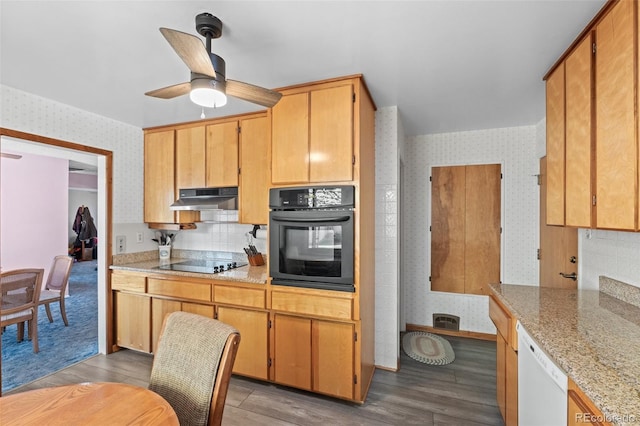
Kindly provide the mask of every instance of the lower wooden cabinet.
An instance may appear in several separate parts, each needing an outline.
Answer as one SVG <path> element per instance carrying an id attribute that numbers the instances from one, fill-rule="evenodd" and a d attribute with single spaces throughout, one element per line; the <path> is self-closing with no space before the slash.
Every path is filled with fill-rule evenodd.
<path id="1" fill-rule="evenodd" d="M 354 324 L 305 318 L 280 314 L 275 314 L 274 319 L 274 381 L 278 383 L 348 399 L 353 399 L 354 385 Z"/>
<path id="2" fill-rule="evenodd" d="M 573 380 L 569 379 L 568 386 L 568 399 L 567 403 L 568 411 L 568 415 L 567 422 L 568 426 L 587 425 L 609 426 L 612 423 L 605 421 L 605 417 L 602 413 L 584 393 L 578 387 Z"/>
<path id="3" fill-rule="evenodd" d="M 241 337 L 241 341 L 234 364 L 233 373 L 265 380 L 268 380 L 268 367 L 269 359 L 268 348 L 269 326 L 269 316 L 268 312 L 260 311 L 256 311 L 225 306 L 217 306 L 217 316 L 218 320 L 233 326 L 240 332 Z"/>
<path id="4" fill-rule="evenodd" d="M 151 305 L 149 297 L 142 295 L 127 293 L 116 292 L 114 299 L 116 310 L 116 341 L 117 345 L 145 352 L 150 352 L 151 348 L 151 341 L 150 337 L 151 325 Z"/>

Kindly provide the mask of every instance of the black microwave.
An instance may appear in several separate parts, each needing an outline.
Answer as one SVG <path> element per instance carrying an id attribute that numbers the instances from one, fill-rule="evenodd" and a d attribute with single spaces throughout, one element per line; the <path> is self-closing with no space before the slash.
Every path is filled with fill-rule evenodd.
<path id="1" fill-rule="evenodd" d="M 270 190 L 269 247 L 270 272 L 273 285 L 280 285 L 354 292 L 354 186 L 338 186 L 336 187 L 315 187 L 275 188 Z"/>

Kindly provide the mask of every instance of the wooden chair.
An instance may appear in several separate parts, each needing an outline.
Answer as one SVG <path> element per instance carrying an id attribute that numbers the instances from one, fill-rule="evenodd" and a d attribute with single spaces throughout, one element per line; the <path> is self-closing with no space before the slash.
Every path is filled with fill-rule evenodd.
<path id="1" fill-rule="evenodd" d="M 17 338 L 18 342 L 23 341 L 24 331 L 24 322 L 28 322 L 28 337 L 31 339 L 34 353 L 39 352 L 38 341 L 37 324 L 38 302 L 41 291 L 44 269 L 19 269 L 17 270 L 7 271 L 0 274 L 0 290 L 2 293 L 2 302 L 0 306 L 0 326 L 3 330 L 7 325 L 17 324 Z"/>
<path id="2" fill-rule="evenodd" d="M 59 303 L 61 315 L 65 325 L 68 326 L 68 321 L 66 316 L 65 299 L 65 294 L 71 269 L 73 262 L 73 258 L 67 255 L 60 255 L 55 257 L 48 275 L 45 287 L 41 292 L 38 305 L 45 305 L 46 312 L 50 323 L 54 321 L 50 309 L 50 303 L 58 301 Z"/>
<path id="3" fill-rule="evenodd" d="M 221 425 L 222 418 L 230 377 L 240 341 L 240 333 L 231 326 L 210 318 L 185 312 L 174 312 L 165 317 L 152 368 L 149 389 L 159 394 L 169 402 L 176 412 L 181 425 Z"/>

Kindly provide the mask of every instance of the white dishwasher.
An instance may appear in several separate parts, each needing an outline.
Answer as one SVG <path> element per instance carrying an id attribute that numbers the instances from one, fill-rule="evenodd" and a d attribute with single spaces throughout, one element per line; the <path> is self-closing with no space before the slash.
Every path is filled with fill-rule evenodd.
<path id="1" fill-rule="evenodd" d="M 518 422 L 519 426 L 565 426 L 567 422 L 567 394 L 568 380 L 566 375 L 539 346 L 518 321 L 516 327 L 518 338 Z"/>

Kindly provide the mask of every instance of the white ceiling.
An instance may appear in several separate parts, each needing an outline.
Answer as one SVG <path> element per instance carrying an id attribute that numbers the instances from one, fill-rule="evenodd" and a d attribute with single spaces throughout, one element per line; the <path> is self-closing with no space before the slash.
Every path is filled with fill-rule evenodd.
<path id="1" fill-rule="evenodd" d="M 398 1 L 21 1 L 0 0 L 0 83 L 140 127 L 198 120 L 201 112 L 186 96 L 168 101 L 146 97 L 143 92 L 189 80 L 189 71 L 157 29 L 161 26 L 196 34 L 194 16 L 207 11 L 221 19 L 224 25 L 222 38 L 212 41 L 212 51 L 226 59 L 228 78 L 272 88 L 345 75 L 362 73 L 378 107 L 398 106 L 407 136 L 413 135 L 536 124 L 545 116 L 543 75 L 603 5 L 606 0 Z M 205 111 L 208 118 L 262 109 L 252 104 L 233 98 L 223 109 Z"/>

